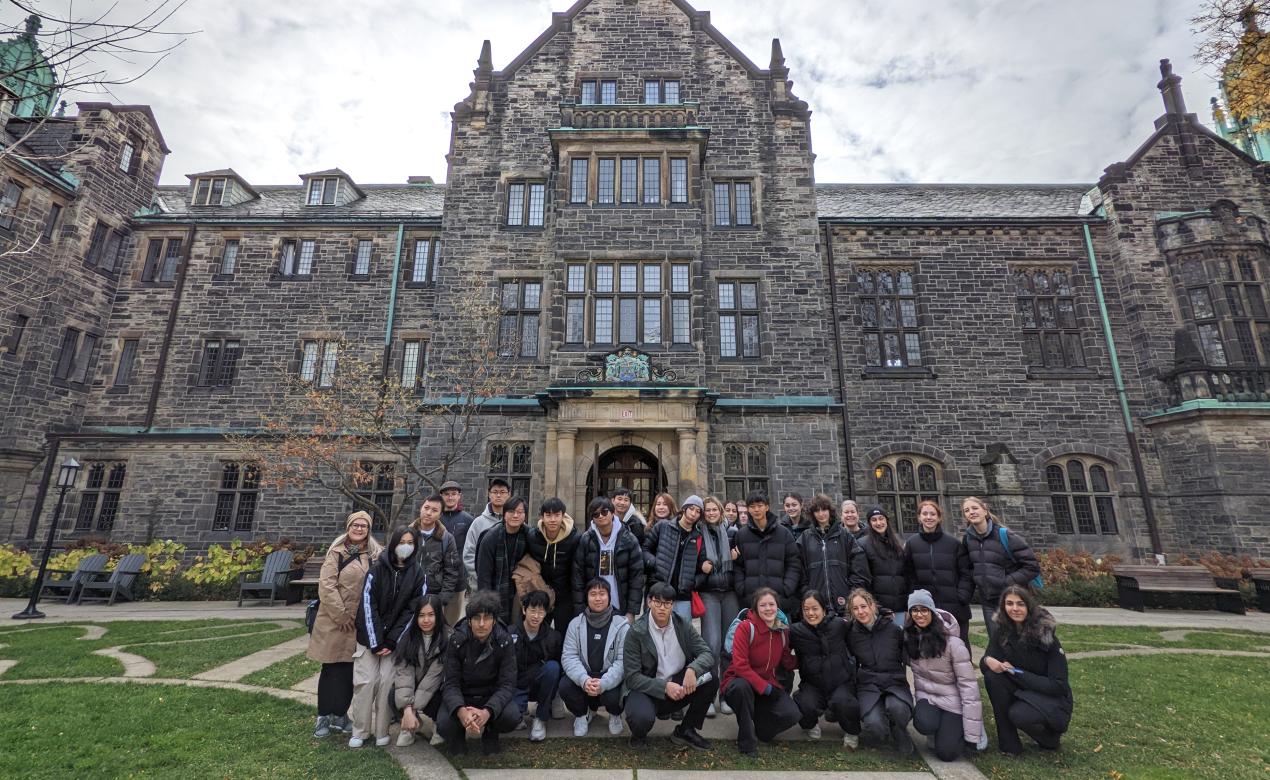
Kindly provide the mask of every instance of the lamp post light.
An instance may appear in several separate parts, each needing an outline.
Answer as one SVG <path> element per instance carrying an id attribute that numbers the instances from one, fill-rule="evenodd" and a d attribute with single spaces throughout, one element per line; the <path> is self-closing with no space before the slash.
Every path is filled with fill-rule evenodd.
<path id="1" fill-rule="evenodd" d="M 27 607 L 23 611 L 13 615 L 13 619 L 42 619 L 46 615 L 36 609 L 56 534 L 66 494 L 75 484 L 81 465 L 73 458 L 67 458 L 61 465 L 57 478 L 56 485 L 59 490 L 59 495 L 36 577 Z"/>

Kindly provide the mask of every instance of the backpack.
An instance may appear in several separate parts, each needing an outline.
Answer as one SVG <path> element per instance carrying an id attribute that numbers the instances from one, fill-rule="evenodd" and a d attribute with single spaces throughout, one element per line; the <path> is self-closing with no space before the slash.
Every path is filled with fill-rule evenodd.
<path id="1" fill-rule="evenodd" d="M 742 608 L 737 615 L 729 625 L 724 638 L 720 662 L 721 668 L 726 668 L 731 665 L 735 634 L 739 625 L 746 620 L 749 613 L 749 608 Z M 789 626 L 789 620 L 783 611 L 778 609 L 777 618 Z M 750 631 L 750 640 L 752 641 L 755 635 L 755 629 L 753 623 L 747 623 Z M 782 642 L 786 641 L 782 635 Z"/>
<path id="2" fill-rule="evenodd" d="M 999 540 L 1004 549 L 1005 553 L 1012 563 L 1017 563 L 1010 548 L 1008 537 L 1008 529 L 1002 526 L 998 525 L 998 534 Z M 1028 584 L 1034 590 L 1041 590 L 1044 586 L 1044 582 L 1042 576 L 1038 574 Z"/>

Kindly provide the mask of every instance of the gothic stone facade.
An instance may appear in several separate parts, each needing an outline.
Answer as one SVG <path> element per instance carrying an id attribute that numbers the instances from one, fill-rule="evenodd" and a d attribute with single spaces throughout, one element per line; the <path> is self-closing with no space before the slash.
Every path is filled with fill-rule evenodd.
<path id="1" fill-rule="evenodd" d="M 753 487 L 884 502 L 910 531 L 917 500 L 936 497 L 955 521 L 961 497 L 980 494 L 1035 543 L 1144 557 L 1157 550 L 1270 554 L 1270 526 L 1259 509 L 1270 483 L 1270 322 L 1265 301 L 1270 273 L 1270 169 L 1216 137 L 1184 110 L 1176 77 L 1164 72 L 1165 113 L 1143 146 L 1092 185 L 853 185 L 815 184 L 809 107 L 796 97 L 778 44 L 761 69 L 683 0 L 581 0 L 501 71 L 484 49 L 468 96 L 455 106 L 447 184 L 359 185 L 338 168 L 302 176 L 300 186 L 253 186 L 229 169 L 191 174 L 189 187 L 154 186 L 165 149 L 148 110 L 81 104 L 79 116 L 50 123 L 89 143 L 62 164 L 76 184 L 50 188 L 8 157 L 5 175 L 26 185 L 10 241 L 38 232 L 51 198 L 66 205 L 59 228 L 33 259 L 57 272 L 34 280 L 51 294 L 6 285 L 11 348 L 0 361 L 5 396 L 0 539 L 32 538 L 52 516 L 47 465 L 70 454 L 91 467 L 69 500 L 70 534 L 177 538 L 195 547 L 235 537 L 284 536 L 322 543 L 339 530 L 348 507 L 318 489 L 256 490 L 224 434 L 251 429 L 279 405 L 280 371 L 309 372 L 319 381 L 334 341 L 412 378 L 471 339 L 460 312 L 466 301 L 503 301 L 520 364 L 516 385 L 481 420 L 490 440 L 453 472 L 478 510 L 486 478 L 504 474 L 535 501 L 559 494 L 575 512 L 594 490 L 646 475 L 640 489 L 739 497 Z M 630 382 L 603 376 L 604 358 L 625 348 L 648 359 L 652 374 Z M 98 220 L 121 233 L 118 264 L 86 263 Z M 124 142 L 140 151 L 140 169 L 129 174 L 117 164 Z"/>

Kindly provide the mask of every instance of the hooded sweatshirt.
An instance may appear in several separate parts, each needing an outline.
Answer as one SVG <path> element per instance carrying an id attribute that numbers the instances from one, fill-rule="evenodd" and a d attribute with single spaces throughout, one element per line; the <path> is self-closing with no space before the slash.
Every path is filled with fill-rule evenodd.
<path id="1" fill-rule="evenodd" d="M 572 576 L 573 558 L 580 539 L 580 534 L 576 531 L 574 519 L 566 513 L 555 537 L 549 537 L 544 530 L 541 517 L 529 531 L 528 546 L 529 555 L 540 564 L 542 579 L 555 591 L 557 604 L 568 604 L 572 609 Z"/>
<path id="2" fill-rule="evenodd" d="M 486 507 L 482 514 L 472 521 L 467 530 L 462 555 L 465 568 L 468 579 L 468 589 L 474 593 L 478 588 L 476 573 L 476 559 L 480 538 L 491 528 L 502 521 L 501 513 L 495 514 L 492 509 L 492 505 L 487 503 Z"/>
<path id="3" fill-rule="evenodd" d="M 938 619 L 932 623 L 931 630 L 942 632 L 947 640 L 944 652 L 935 658 L 925 658 L 913 655 L 911 647 L 906 647 L 906 653 L 913 676 L 916 700 L 925 700 L 941 710 L 962 716 L 964 741 L 974 744 L 978 742 L 983 729 L 981 700 L 977 677 L 970 653 L 960 638 L 960 628 L 955 617 L 946 610 L 936 609 L 934 614 Z M 905 634 L 908 640 L 910 629 L 906 629 Z"/>

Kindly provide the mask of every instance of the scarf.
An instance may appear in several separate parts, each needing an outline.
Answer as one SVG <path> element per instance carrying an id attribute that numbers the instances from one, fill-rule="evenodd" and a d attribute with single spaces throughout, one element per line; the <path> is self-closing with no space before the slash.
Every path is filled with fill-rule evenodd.
<path id="1" fill-rule="evenodd" d="M 611 623 L 614 613 L 611 607 L 599 613 L 594 612 L 587 608 L 584 613 L 587 624 L 592 628 L 599 629 L 606 627 Z"/>
<path id="2" fill-rule="evenodd" d="M 732 561 L 726 528 L 724 522 L 713 525 L 701 522 L 702 536 L 707 557 L 714 565 L 717 571 L 722 574 L 729 573 L 732 569 Z"/>

